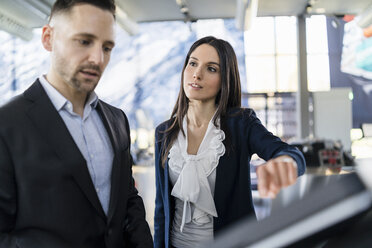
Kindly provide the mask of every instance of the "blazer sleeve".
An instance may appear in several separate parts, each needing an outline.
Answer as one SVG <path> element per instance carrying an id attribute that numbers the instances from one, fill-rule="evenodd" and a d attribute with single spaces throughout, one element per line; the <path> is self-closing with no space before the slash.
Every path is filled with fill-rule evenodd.
<path id="1" fill-rule="evenodd" d="M 283 155 L 287 155 L 291 157 L 296 161 L 297 165 L 298 172 L 298 176 L 304 175 L 306 165 L 305 160 L 303 155 L 297 148 L 286 143 L 280 140 L 281 139 L 274 135 L 265 128 L 257 117 L 253 110 L 249 115 L 244 117 L 246 128 L 248 131 L 248 145 L 253 153 L 257 153 L 257 155 L 267 161 L 267 160 Z"/>
<path id="2" fill-rule="evenodd" d="M 124 225 L 124 237 L 127 237 L 127 242 L 129 247 L 144 248 L 148 248 L 153 247 L 153 242 L 150 230 L 145 218 L 145 209 L 142 198 L 138 194 L 138 192 L 135 186 L 134 180 L 132 176 L 132 168 L 130 168 L 131 180 L 130 178 L 129 189 L 127 207 L 127 216 Z M 129 124 L 127 119 L 125 115 L 126 127 L 129 140 L 130 136 Z M 130 155 L 130 167 L 134 164 L 131 156 Z M 130 139 L 129 142 L 130 145 Z"/>
<path id="3" fill-rule="evenodd" d="M 17 203 L 15 176 L 14 169 L 11 158 L 10 153 L 3 138 L 0 133 L 0 248 L 11 248 L 16 247 L 16 237 L 12 232 L 15 226 L 16 216 Z"/>
<path id="4" fill-rule="evenodd" d="M 155 170 L 156 192 L 155 203 L 154 226 L 154 248 L 160 248 L 165 247 L 165 224 L 164 205 L 161 184 L 162 178 L 161 174 L 165 174 L 160 172 L 163 168 L 160 161 L 161 155 L 161 148 L 160 150 L 161 145 L 159 131 L 158 127 L 155 132 Z"/>

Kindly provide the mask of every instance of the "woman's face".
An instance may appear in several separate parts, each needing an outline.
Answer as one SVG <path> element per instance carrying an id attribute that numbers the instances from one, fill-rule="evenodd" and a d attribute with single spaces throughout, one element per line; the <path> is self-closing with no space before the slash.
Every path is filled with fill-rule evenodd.
<path id="1" fill-rule="evenodd" d="M 185 68 L 183 78 L 183 84 L 184 90 L 186 95 L 190 101 L 198 101 L 207 102 L 212 101 L 214 102 L 217 95 L 221 88 L 220 62 L 218 54 L 215 48 L 210 45 L 206 44 L 202 44 L 194 50 L 191 54 L 187 65 Z"/>

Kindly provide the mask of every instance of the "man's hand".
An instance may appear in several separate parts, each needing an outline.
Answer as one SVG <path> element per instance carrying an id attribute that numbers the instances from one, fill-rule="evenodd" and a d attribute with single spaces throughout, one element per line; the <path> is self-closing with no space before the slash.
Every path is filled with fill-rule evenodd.
<path id="1" fill-rule="evenodd" d="M 256 172 L 258 180 L 258 189 L 260 197 L 267 197 L 274 198 L 279 192 L 281 188 L 289 186 L 295 183 L 297 178 L 297 165 L 295 161 L 290 156 L 284 155 L 270 160 L 258 167 Z"/>

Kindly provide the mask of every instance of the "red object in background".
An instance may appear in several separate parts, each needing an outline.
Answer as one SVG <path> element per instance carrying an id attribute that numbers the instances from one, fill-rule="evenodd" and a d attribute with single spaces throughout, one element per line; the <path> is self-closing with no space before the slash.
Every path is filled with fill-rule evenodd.
<path id="1" fill-rule="evenodd" d="M 353 20 L 355 16 L 353 15 L 344 15 L 343 19 L 344 21 L 349 22 Z"/>
<path id="2" fill-rule="evenodd" d="M 371 25 L 368 27 L 363 29 L 363 35 L 367 38 L 372 37 L 372 25 Z"/>
<path id="3" fill-rule="evenodd" d="M 337 163 L 337 159 L 332 157 L 333 158 L 329 158 L 329 164 L 332 165 L 336 165 Z"/>
<path id="4" fill-rule="evenodd" d="M 319 153 L 319 158 L 320 164 L 321 166 L 325 166 L 329 168 L 341 168 L 344 164 L 343 157 L 343 153 L 337 150 L 333 149 L 322 149 L 324 150 L 319 150 L 318 155 Z"/>

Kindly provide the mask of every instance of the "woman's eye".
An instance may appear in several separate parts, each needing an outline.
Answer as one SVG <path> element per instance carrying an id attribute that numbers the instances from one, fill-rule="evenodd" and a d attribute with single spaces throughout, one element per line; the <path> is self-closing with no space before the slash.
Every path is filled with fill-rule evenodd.
<path id="1" fill-rule="evenodd" d="M 213 67 L 208 67 L 209 71 L 214 72 L 218 71 Z"/>
<path id="2" fill-rule="evenodd" d="M 189 63 L 190 66 L 195 66 L 197 64 L 195 62 L 191 61 Z"/>

